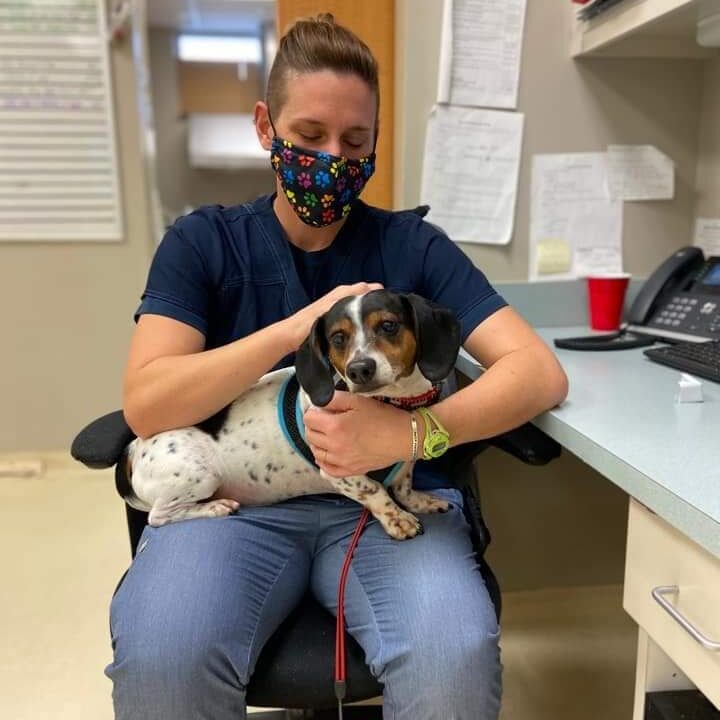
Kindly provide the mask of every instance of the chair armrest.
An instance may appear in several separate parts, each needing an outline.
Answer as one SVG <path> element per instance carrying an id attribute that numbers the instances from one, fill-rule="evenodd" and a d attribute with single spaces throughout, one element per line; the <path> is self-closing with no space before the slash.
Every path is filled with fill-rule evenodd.
<path id="1" fill-rule="evenodd" d="M 527 464 L 539 466 L 544 465 L 561 455 L 561 445 L 538 428 L 528 422 L 514 429 L 500 435 L 488 439 L 487 443 L 504 451 Z"/>
<path id="2" fill-rule="evenodd" d="M 457 466 L 465 463 L 491 445 L 530 465 L 544 465 L 561 455 L 561 446 L 554 440 L 529 422 L 517 428 L 489 439 L 472 442 L 451 449 L 446 459 L 449 465 Z M 117 410 L 95 420 L 85 427 L 74 439 L 71 449 L 72 457 L 89 467 L 98 469 L 111 467 L 117 463 L 125 447 L 136 437 L 125 421 L 122 411 Z"/>
<path id="3" fill-rule="evenodd" d="M 80 431 L 73 441 L 71 448 L 72 457 L 89 467 L 95 469 L 99 469 L 111 467 L 117 463 L 120 458 L 125 447 L 136 437 L 126 422 L 122 411 L 118 410 L 107 414 L 93 421 Z"/>
<path id="4" fill-rule="evenodd" d="M 519 427 L 500 435 L 451 447 L 446 454 L 435 460 L 431 461 L 433 467 L 449 477 L 456 477 L 478 455 L 490 446 L 494 446 L 527 464 L 536 466 L 545 465 L 561 455 L 561 445 L 530 423 L 526 423 Z"/>

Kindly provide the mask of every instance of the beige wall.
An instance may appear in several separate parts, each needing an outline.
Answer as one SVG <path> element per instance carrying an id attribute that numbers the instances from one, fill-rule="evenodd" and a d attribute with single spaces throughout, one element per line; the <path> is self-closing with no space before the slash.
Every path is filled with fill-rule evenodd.
<path id="1" fill-rule="evenodd" d="M 704 71 L 704 85 L 702 110 L 700 118 L 700 143 L 698 159 L 696 216 L 701 217 L 720 217 L 720 57 L 705 62 Z"/>
<path id="2" fill-rule="evenodd" d="M 0 450 L 68 449 L 74 433 L 97 415 L 119 408 L 121 396 L 121 376 L 132 326 L 132 312 L 139 297 L 152 245 L 137 117 L 135 74 L 127 44 L 111 51 L 126 238 L 120 243 L 82 242 L 38 243 L 34 242 L 0 243 L 0 326 L 3 332 L 0 353 Z"/>
<path id="3" fill-rule="evenodd" d="M 691 60 L 615 59 L 573 61 L 569 55 L 572 10 L 569 3 L 556 0 L 528 1 L 517 110 L 526 113 L 514 235 L 509 246 L 498 247 L 464 244 L 463 248 L 494 282 L 526 281 L 528 273 L 529 200 L 531 163 L 533 154 L 605 150 L 608 143 L 652 143 L 668 154 L 677 163 L 675 200 L 667 202 L 626 203 L 624 209 L 624 269 L 645 276 L 672 250 L 691 239 L 691 227 L 698 196 L 707 213 L 720 211 L 720 65 Z M 622 583 L 628 498 L 621 490 L 565 450 L 561 459 L 543 468 L 531 468 L 494 449 L 481 455 L 476 465 L 483 510 L 494 539 L 487 556 L 505 591 L 557 586 Z M 420 202 L 420 184 L 426 120 L 435 99 L 443 4 L 434 0 L 398 0 L 398 59 L 395 207 L 410 207 Z M 698 163 L 698 147 L 702 143 L 702 162 Z"/>
<path id="4" fill-rule="evenodd" d="M 572 10 L 570 3 L 553 0 L 528 1 L 520 77 L 518 110 L 526 114 L 513 242 L 503 247 L 466 244 L 463 248 L 494 282 L 528 279 L 529 192 L 532 155 L 540 153 L 604 151 L 608 143 L 653 143 L 676 162 L 676 199 L 665 202 L 624 203 L 624 269 L 638 275 L 646 275 L 672 250 L 691 239 L 691 220 L 695 207 L 695 187 L 698 146 L 698 124 L 703 88 L 703 62 L 691 60 L 613 59 L 573 61 L 569 56 Z M 395 198 L 397 208 L 418 204 L 426 121 L 435 97 L 443 4 L 434 0 L 398 0 L 398 72 L 398 103 L 404 113 L 398 114 L 396 164 L 398 170 Z"/>
<path id="5" fill-rule="evenodd" d="M 246 170 L 242 171 L 197 169 L 190 168 L 187 156 L 187 123 L 181 114 L 178 96 L 177 71 L 174 52 L 175 42 L 175 31 L 153 28 L 150 33 L 150 67 L 156 128 L 158 189 L 166 220 L 170 222 L 182 213 L 186 206 L 196 207 L 205 204 L 221 204 L 227 206 L 250 200 L 260 195 L 274 190 L 273 174 L 269 164 L 267 170 Z"/>

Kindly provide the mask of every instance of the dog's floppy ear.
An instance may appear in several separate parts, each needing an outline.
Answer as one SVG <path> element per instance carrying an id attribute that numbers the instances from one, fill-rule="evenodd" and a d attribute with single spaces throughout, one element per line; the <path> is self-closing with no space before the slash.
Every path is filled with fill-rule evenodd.
<path id="1" fill-rule="evenodd" d="M 328 348 L 325 336 L 325 326 L 324 317 L 320 317 L 314 323 L 309 335 L 297 351 L 295 359 L 296 374 L 299 384 L 308 395 L 315 406 L 322 407 L 328 404 L 332 398 L 334 393 L 333 372 L 326 358 Z"/>
<path id="2" fill-rule="evenodd" d="M 408 305 L 413 319 L 417 345 L 416 362 L 423 376 L 432 382 L 439 382 L 449 376 L 455 364 L 461 343 L 460 324 L 453 312 L 437 305 L 416 294 L 409 294 L 403 297 Z"/>

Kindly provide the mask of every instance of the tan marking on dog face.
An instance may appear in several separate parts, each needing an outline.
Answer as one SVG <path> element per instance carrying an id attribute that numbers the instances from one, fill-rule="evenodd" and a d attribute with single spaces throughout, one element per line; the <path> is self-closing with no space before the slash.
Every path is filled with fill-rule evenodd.
<path id="1" fill-rule="evenodd" d="M 398 316 L 393 313 L 381 311 L 377 311 L 369 314 L 365 319 L 366 332 L 375 348 L 386 356 L 391 366 L 399 371 L 399 377 L 409 376 L 413 372 L 417 348 L 417 342 L 414 334 L 402 321 Z M 397 323 L 398 327 L 397 332 L 393 334 L 386 332 L 383 327 L 384 322 Z"/>
<path id="2" fill-rule="evenodd" d="M 349 351 L 352 349 L 357 328 L 350 318 L 344 317 L 334 322 L 327 332 L 326 335 L 328 342 L 328 355 L 330 362 L 339 373 L 345 376 L 345 368 L 349 360 Z"/>

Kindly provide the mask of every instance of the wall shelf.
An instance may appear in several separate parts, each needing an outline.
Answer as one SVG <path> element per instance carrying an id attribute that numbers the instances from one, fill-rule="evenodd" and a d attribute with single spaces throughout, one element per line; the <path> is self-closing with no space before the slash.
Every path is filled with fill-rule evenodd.
<path id="1" fill-rule="evenodd" d="M 573 16 L 573 31 L 571 53 L 572 57 L 655 57 L 678 58 L 702 58 L 711 57 L 718 54 L 718 50 L 700 47 L 696 42 L 696 25 L 699 0 L 626 0 L 598 16 L 586 21 L 578 21 Z M 571 11 L 575 15 L 577 6 L 572 6 Z"/>

